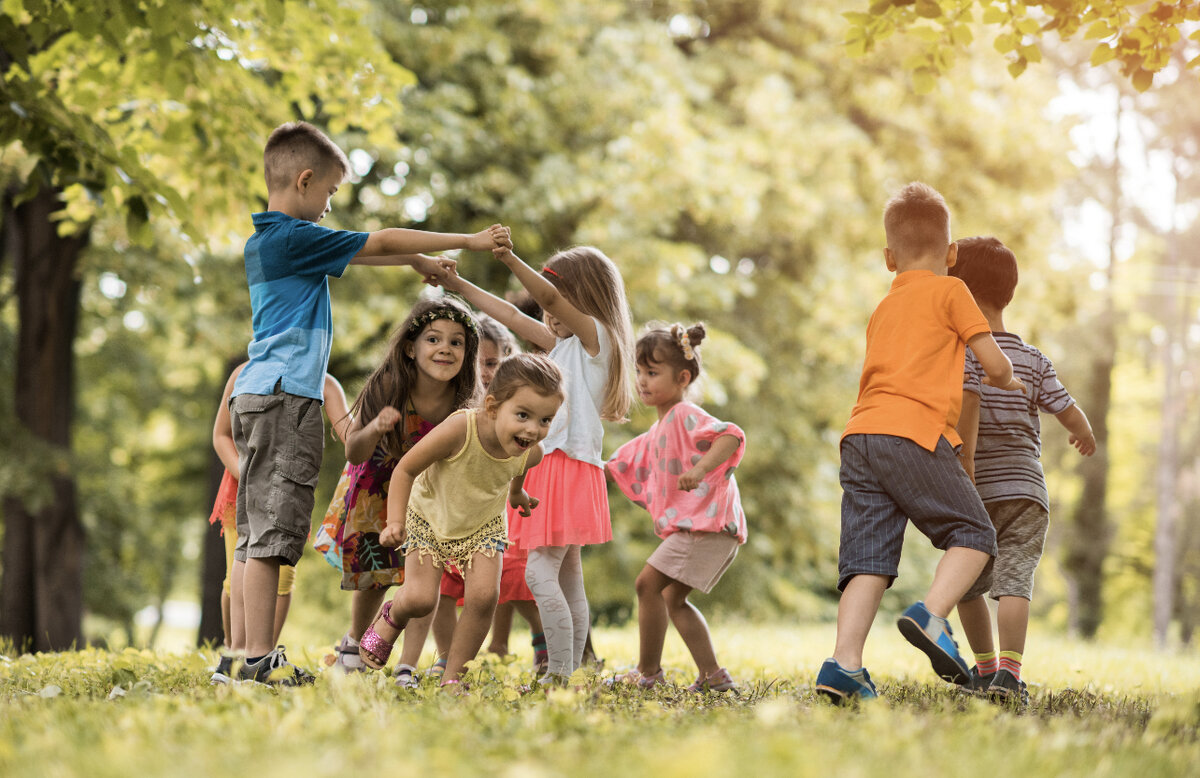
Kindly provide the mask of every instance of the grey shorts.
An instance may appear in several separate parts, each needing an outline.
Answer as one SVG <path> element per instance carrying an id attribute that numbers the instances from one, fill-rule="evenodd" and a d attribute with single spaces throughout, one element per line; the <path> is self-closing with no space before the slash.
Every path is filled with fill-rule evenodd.
<path id="1" fill-rule="evenodd" d="M 958 462 L 955 450 L 943 436 L 932 453 L 907 438 L 877 434 L 851 434 L 841 441 L 841 532 L 839 552 L 839 590 L 843 590 L 850 579 L 859 574 L 888 576 L 890 585 L 897 575 L 906 525 L 909 520 L 938 548 L 965 547 L 996 555 L 996 533 L 971 480 Z"/>
<path id="2" fill-rule="evenodd" d="M 237 498 L 237 524 L 238 540 L 234 555 L 235 559 L 278 557 L 292 566 L 300 559 L 310 527 L 315 498 L 314 494 L 323 452 L 323 424 L 320 401 L 278 391 L 271 395 L 244 394 L 233 397 L 229 405 L 234 439 L 238 449 L 240 470 Z"/>
<path id="3" fill-rule="evenodd" d="M 1026 499 L 1015 499 L 989 503 L 985 505 L 995 527 L 997 535 L 998 552 L 994 560 L 990 560 L 979 578 L 963 598 L 967 601 L 989 593 L 993 599 L 1010 596 L 1032 600 L 1034 573 L 1042 555 L 1048 526 L 1048 511 L 1037 501 Z"/>

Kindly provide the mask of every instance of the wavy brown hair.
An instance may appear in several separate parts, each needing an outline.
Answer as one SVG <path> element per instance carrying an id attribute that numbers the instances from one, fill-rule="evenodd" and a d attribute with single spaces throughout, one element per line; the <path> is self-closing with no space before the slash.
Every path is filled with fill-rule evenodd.
<path id="1" fill-rule="evenodd" d="M 414 359 L 407 355 L 407 346 L 413 345 L 432 321 L 443 319 L 462 324 L 465 331 L 465 352 L 460 372 L 450 383 L 455 410 L 473 405 L 478 399 L 477 359 L 479 347 L 478 325 L 467 306 L 450 296 L 418 301 L 390 340 L 383 363 L 368 377 L 351 410 L 352 414 L 364 425 L 374 419 L 383 408 L 390 405 L 404 414 L 409 404 L 409 396 L 418 376 Z M 404 452 L 403 426 L 398 424 L 379 441 L 389 456 L 400 458 Z"/>
<path id="2" fill-rule="evenodd" d="M 632 327 L 622 278 L 613 261 L 596 247 L 578 246 L 558 252 L 544 264 L 544 277 L 578 310 L 597 319 L 605 329 L 612 347 L 600 416 L 605 420 L 621 422 L 626 421 L 633 395 L 630 373 L 633 363 L 633 348 Z"/>

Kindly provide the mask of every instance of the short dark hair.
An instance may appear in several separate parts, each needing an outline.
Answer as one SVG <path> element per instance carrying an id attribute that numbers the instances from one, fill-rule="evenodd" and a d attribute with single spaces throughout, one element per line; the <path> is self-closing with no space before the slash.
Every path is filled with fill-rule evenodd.
<path id="1" fill-rule="evenodd" d="M 956 264 L 949 269 L 949 275 L 959 278 L 965 283 L 977 302 L 1002 310 L 1011 302 L 1018 279 L 1017 262 L 1014 253 L 995 237 L 987 236 L 978 236 L 957 240 L 958 252 Z"/>
<path id="2" fill-rule="evenodd" d="M 323 132 L 311 124 L 300 120 L 279 125 L 270 135 L 264 149 L 264 174 L 269 192 L 286 189 L 303 170 L 310 169 L 322 176 L 335 169 L 340 170 L 343 181 L 350 171 L 350 164 L 344 152 Z"/>
<path id="3" fill-rule="evenodd" d="M 919 258 L 930 253 L 947 251 L 950 243 L 950 213 L 943 196 L 929 185 L 919 182 L 911 182 L 887 202 L 884 211 L 884 223 L 887 245 L 899 262 Z"/>
<path id="4" fill-rule="evenodd" d="M 566 398 L 562 373 L 558 366 L 545 355 L 520 353 L 509 356 L 501 361 L 487 391 L 487 395 L 492 397 L 497 404 L 501 404 L 511 398 L 523 387 L 529 387 L 542 396 L 558 396 L 562 401 Z"/>

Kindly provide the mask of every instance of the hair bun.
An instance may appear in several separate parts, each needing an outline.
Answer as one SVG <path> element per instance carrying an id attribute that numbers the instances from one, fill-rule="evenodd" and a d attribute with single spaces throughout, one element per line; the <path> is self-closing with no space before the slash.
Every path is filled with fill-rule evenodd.
<path id="1" fill-rule="evenodd" d="M 686 330 L 690 344 L 693 348 L 699 346 L 706 337 L 706 330 L 703 323 L 697 322 Z"/>

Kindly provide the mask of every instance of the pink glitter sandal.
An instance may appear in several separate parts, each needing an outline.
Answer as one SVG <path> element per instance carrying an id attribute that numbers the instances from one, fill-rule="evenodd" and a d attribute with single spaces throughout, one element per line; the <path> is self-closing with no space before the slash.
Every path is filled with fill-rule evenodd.
<path id="1" fill-rule="evenodd" d="M 393 602 L 389 601 L 382 606 L 380 615 L 387 624 L 397 631 L 397 636 L 390 641 L 384 639 L 374 630 L 374 623 L 367 629 L 360 641 L 359 648 L 359 656 L 368 667 L 377 670 L 385 666 L 395 643 L 402 628 L 391 620 L 389 613 Z"/>

